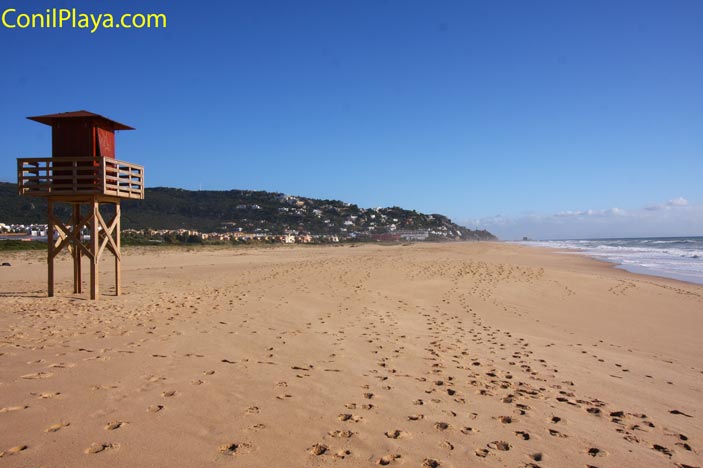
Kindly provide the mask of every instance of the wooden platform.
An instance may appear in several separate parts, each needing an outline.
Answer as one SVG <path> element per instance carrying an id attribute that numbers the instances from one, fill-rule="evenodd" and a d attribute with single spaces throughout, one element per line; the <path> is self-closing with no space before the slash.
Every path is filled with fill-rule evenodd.
<path id="1" fill-rule="evenodd" d="M 21 158 L 17 160 L 18 190 L 21 196 L 49 197 L 69 202 L 75 200 L 89 201 L 95 196 L 119 199 L 144 199 L 144 170 L 143 166 L 109 158 L 77 157 L 60 157 L 55 158 Z"/>

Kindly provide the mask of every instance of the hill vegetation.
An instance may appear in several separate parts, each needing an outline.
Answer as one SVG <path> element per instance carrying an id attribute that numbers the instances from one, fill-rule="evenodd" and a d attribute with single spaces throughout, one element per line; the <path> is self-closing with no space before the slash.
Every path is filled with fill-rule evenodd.
<path id="1" fill-rule="evenodd" d="M 174 188 L 159 187 L 146 189 L 145 199 L 141 201 L 126 200 L 122 202 L 122 229 L 146 230 L 173 230 L 184 229 L 202 232 L 226 232 L 231 231 L 265 233 L 274 235 L 292 232 L 316 235 L 335 235 L 341 238 L 369 236 L 392 232 L 425 230 L 431 233 L 430 237 L 467 240 L 495 240 L 494 236 L 486 231 L 474 231 L 458 225 L 445 216 L 438 214 L 425 214 L 397 207 L 367 209 L 337 200 L 322 200 L 263 191 L 232 190 L 228 191 L 192 191 Z M 7 224 L 38 224 L 46 222 L 46 201 L 42 199 L 17 196 L 16 184 L 0 183 L 0 222 Z M 58 210 L 65 210 L 64 216 L 69 217 L 68 206 L 59 206 Z"/>

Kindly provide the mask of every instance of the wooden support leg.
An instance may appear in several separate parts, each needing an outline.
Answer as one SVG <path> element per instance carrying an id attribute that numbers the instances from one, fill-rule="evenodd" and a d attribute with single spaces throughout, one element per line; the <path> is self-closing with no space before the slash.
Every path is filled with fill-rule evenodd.
<path id="1" fill-rule="evenodd" d="M 80 226 L 80 204 L 74 202 L 73 207 L 72 220 L 73 246 L 73 252 L 74 293 L 80 293 L 82 288 L 81 287 L 81 250 L 77 244 L 80 243 L 80 233 L 82 226 Z"/>
<path id="2" fill-rule="evenodd" d="M 76 257 L 76 261 L 75 268 L 76 266 L 77 287 L 77 293 L 82 293 L 82 252 L 79 247 L 77 250 Z"/>
<path id="3" fill-rule="evenodd" d="M 119 296 L 121 293 L 121 246 L 120 233 L 121 227 L 120 218 L 121 212 L 120 208 L 120 204 L 118 201 L 115 205 L 115 242 L 116 251 L 115 258 L 115 286 L 116 296 Z"/>
<path id="4" fill-rule="evenodd" d="M 47 258 L 48 268 L 48 296 L 53 298 L 54 294 L 54 243 L 55 245 L 54 236 L 54 212 L 53 201 L 48 200 L 48 228 L 47 232 L 48 246 L 48 254 Z"/>
<path id="5" fill-rule="evenodd" d="M 90 249 L 93 257 L 91 263 L 91 279 L 90 298 L 96 301 L 99 297 L 99 229 L 98 229 L 100 221 L 99 202 L 93 199 L 91 208 L 93 211 L 93 216 L 91 222 L 91 234 Z"/>

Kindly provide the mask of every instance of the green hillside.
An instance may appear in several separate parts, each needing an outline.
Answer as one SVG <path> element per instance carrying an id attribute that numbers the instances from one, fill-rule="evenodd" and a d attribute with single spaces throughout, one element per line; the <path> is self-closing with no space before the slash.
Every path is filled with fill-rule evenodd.
<path id="1" fill-rule="evenodd" d="M 220 232 L 236 230 L 247 232 L 264 232 L 275 234 L 291 231 L 313 234 L 330 234 L 345 237 L 353 235 L 379 234 L 393 230 L 428 230 L 445 238 L 471 240 L 494 240 L 494 236 L 486 231 L 474 231 L 457 225 L 441 214 L 424 214 L 396 207 L 373 209 L 366 209 L 336 200 L 321 200 L 262 191 L 231 190 L 227 191 L 192 191 L 180 189 L 159 187 L 146 189 L 145 199 L 141 201 L 126 200 L 122 202 L 122 229 L 189 229 L 205 232 Z M 46 201 L 39 198 L 19 197 L 14 184 L 0 182 L 0 222 L 7 224 L 46 223 Z M 64 215 L 68 215 L 67 207 L 60 207 L 66 211 Z"/>

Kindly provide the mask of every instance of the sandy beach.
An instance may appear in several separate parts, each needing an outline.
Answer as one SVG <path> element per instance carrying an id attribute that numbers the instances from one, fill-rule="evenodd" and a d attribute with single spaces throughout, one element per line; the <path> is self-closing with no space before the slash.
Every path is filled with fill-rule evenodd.
<path id="1" fill-rule="evenodd" d="M 628 273 L 596 260 L 541 249 L 497 243 L 436 244 L 258 248 L 124 249 L 122 297 L 111 296 L 111 264 L 103 265 L 102 296 L 97 303 L 71 293 L 71 265 L 67 257 L 58 262 L 57 297 L 47 299 L 45 251 L 2 254 L 13 266 L 0 268 L 0 465 L 6 467 L 363 467 L 380 465 L 414 467 L 703 467 L 703 286 Z"/>

